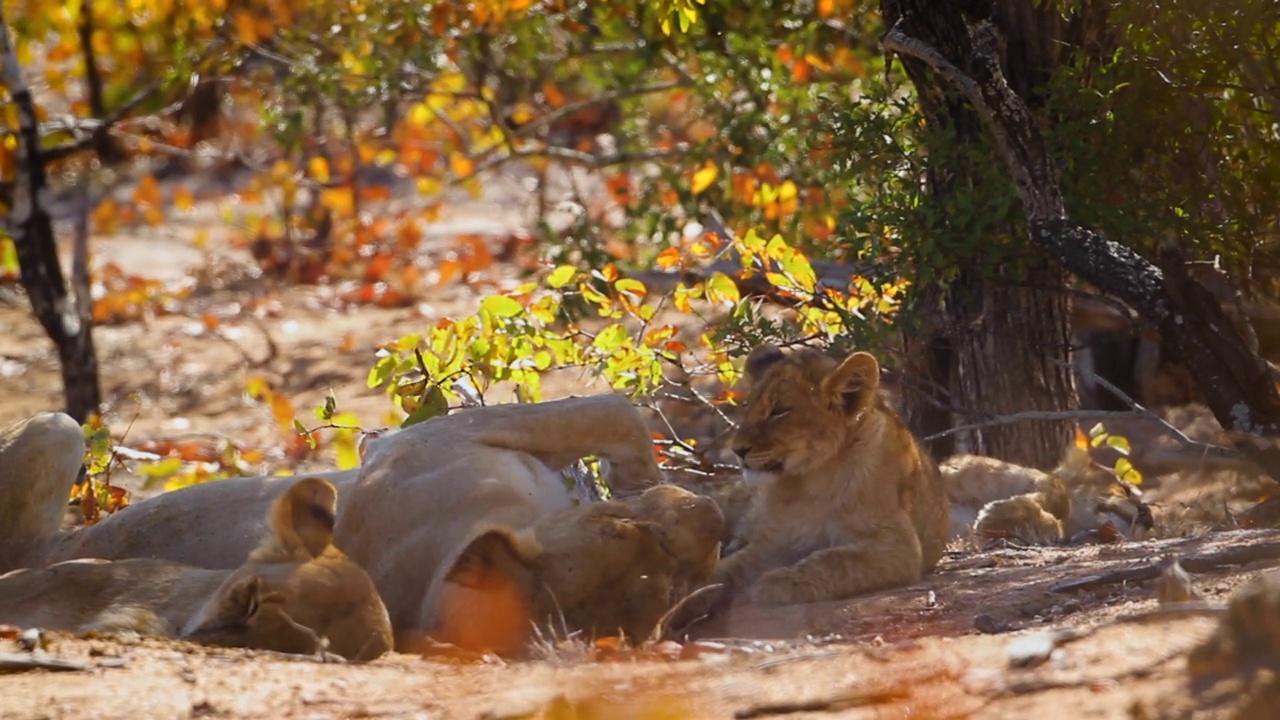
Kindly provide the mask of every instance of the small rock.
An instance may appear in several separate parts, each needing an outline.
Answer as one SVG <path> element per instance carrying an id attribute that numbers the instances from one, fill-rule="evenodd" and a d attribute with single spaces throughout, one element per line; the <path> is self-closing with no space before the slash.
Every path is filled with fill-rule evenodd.
<path id="1" fill-rule="evenodd" d="M 1010 666 L 1017 668 L 1027 668 L 1036 666 L 1048 660 L 1057 646 L 1058 639 L 1055 633 L 1049 632 L 1042 632 L 1019 637 L 1010 642 L 1007 652 Z"/>
<path id="2" fill-rule="evenodd" d="M 975 616 L 973 620 L 973 625 L 976 630 L 985 634 L 998 634 L 1007 631 L 1008 625 L 1003 622 L 997 620 L 992 616 L 984 613 Z"/>
<path id="3" fill-rule="evenodd" d="M 20 647 L 24 650 L 30 652 L 40 649 L 44 649 L 46 645 L 45 639 L 39 628 L 32 627 L 22 631 L 17 640 Z"/>

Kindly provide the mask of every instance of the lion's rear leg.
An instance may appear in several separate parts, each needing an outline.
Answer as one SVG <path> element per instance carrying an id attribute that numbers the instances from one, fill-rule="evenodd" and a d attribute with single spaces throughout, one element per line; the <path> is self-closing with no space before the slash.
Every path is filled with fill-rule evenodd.
<path id="1" fill-rule="evenodd" d="M 464 425 L 469 440 L 486 445 L 529 453 L 553 469 L 560 470 L 585 456 L 594 455 L 607 459 L 612 465 L 610 484 L 612 490 L 622 496 L 633 495 L 661 481 L 661 474 L 654 460 L 651 436 L 641 414 L 623 395 L 605 394 L 534 403 L 495 405 L 450 416 L 446 420 L 466 419 L 469 425 Z"/>
<path id="2" fill-rule="evenodd" d="M 747 593 L 748 602 L 775 605 L 838 600 L 873 591 L 907 585 L 918 581 L 922 574 L 921 551 L 917 536 L 904 517 L 901 521 L 886 525 L 850 544 L 816 551 L 791 567 L 774 569 L 762 575 Z"/>
<path id="3" fill-rule="evenodd" d="M 27 564 L 39 564 L 34 557 L 40 539 L 57 533 L 68 501 L 70 490 L 82 466 L 85 447 L 82 429 L 70 416 L 60 412 L 38 414 L 0 429 L 0 572 Z"/>

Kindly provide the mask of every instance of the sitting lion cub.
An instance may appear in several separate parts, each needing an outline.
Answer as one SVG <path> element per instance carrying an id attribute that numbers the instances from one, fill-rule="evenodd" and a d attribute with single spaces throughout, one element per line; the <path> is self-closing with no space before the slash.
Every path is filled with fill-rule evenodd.
<path id="1" fill-rule="evenodd" d="M 327 649 L 351 660 L 371 660 L 391 649 L 392 637 L 388 614 L 368 575 L 331 544 L 337 493 L 331 484 L 317 477 L 297 481 L 272 504 L 268 520 L 271 532 L 238 570 L 208 570 L 157 559 L 99 560 L 72 560 L 37 569 L 19 569 L 0 576 L 0 622 L 76 632 L 133 630 L 144 634 L 185 638 L 200 643 L 310 654 L 322 650 L 320 638 L 328 640 Z"/>
<path id="2" fill-rule="evenodd" d="M 762 486 L 746 532 L 745 547 L 722 561 L 710 580 L 725 587 L 693 599 L 681 616 L 688 619 L 727 603 L 734 594 L 759 604 L 783 604 L 839 599 L 869 591 L 913 583 L 939 562 L 947 537 L 950 509 L 937 467 L 880 394 L 878 362 L 869 353 L 855 352 L 841 362 L 809 349 L 785 355 L 775 346 L 756 347 L 746 360 L 747 393 L 744 414 L 732 442 L 747 482 Z"/>

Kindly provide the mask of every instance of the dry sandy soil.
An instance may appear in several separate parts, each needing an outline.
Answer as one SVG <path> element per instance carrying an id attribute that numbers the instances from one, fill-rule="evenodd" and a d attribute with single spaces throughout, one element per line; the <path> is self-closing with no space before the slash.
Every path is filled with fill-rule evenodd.
<path id="1" fill-rule="evenodd" d="M 12 633 L 0 632 L 0 718 L 19 720 L 42 718 L 670 718 L 831 717 L 906 718 L 1135 718 L 1230 717 L 1248 685 L 1242 681 L 1217 694 L 1193 694 L 1185 654 L 1211 634 L 1219 619 L 1213 610 L 1157 613 L 1152 568 L 1165 555 L 1188 557 L 1199 588 L 1210 602 L 1219 602 L 1275 561 L 1280 533 L 1235 531 L 1192 538 L 1057 549 L 1010 549 L 949 555 L 937 572 L 915 587 L 845 602 L 779 609 L 741 608 L 699 631 L 700 640 L 633 651 L 569 642 L 547 650 L 544 660 L 508 664 L 492 659 L 392 656 L 361 666 L 256 652 L 207 649 L 168 641 L 46 635 L 43 651 L 25 651 Z M 440 287 L 411 309 L 335 308 L 329 289 L 272 286 L 249 279 L 236 289 L 209 291 L 200 310 L 224 315 L 221 339 L 191 317 L 173 315 L 96 331 L 109 409 L 106 419 L 117 438 L 128 428 L 128 442 L 206 433 L 269 451 L 261 472 L 288 464 L 275 450 L 281 439 L 267 409 L 245 397 L 246 378 L 262 374 L 291 398 L 302 416 L 330 390 L 368 426 L 380 425 L 389 400 L 363 385 L 376 346 L 440 317 L 471 312 L 479 296 L 462 286 Z M 61 404 L 53 350 L 18 295 L 0 301 L 0 424 Z M 249 261 L 212 234 L 207 255 L 190 247 L 192 228 L 212 225 L 218 209 L 201 207 L 189 222 L 94 239 L 99 260 L 115 260 L 131 272 L 174 281 L 196 266 Z M 527 220 L 501 199 L 488 198 L 437 227 L 441 240 L 463 230 L 498 236 Z M 259 324 L 243 320 L 246 292 L 273 309 Z M 548 396 L 588 390 L 580 378 L 564 377 L 548 385 Z M 276 359 L 257 367 L 247 360 L 266 355 L 263 329 L 279 348 Z M 123 473 L 115 478 L 139 494 L 153 492 Z M 50 659 L 68 662 L 62 671 L 38 667 Z"/>

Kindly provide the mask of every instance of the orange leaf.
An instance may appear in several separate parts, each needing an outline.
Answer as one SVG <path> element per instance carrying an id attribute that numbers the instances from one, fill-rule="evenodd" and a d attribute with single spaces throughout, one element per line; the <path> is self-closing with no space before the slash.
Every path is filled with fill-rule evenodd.
<path id="1" fill-rule="evenodd" d="M 834 0 L 818 0 L 817 5 L 817 9 L 819 17 L 824 19 L 830 17 L 834 11 Z"/>
<path id="2" fill-rule="evenodd" d="M 384 253 L 379 253 L 373 257 L 365 269 L 364 278 L 366 282 L 374 282 L 384 280 L 389 272 L 392 261 L 392 257 Z"/>
<path id="3" fill-rule="evenodd" d="M 389 200 L 392 196 L 390 189 L 384 185 L 373 185 L 360 188 L 360 200 L 373 202 Z"/>
<path id="4" fill-rule="evenodd" d="M 279 427 L 286 432 L 291 432 L 295 415 L 294 409 L 292 403 L 282 393 L 272 393 L 270 400 L 271 409 L 273 417 Z"/>
<path id="5" fill-rule="evenodd" d="M 552 108 L 558 108 L 564 105 L 567 101 L 566 96 L 554 84 L 547 83 L 542 86 L 542 91 L 548 105 Z"/>
<path id="6" fill-rule="evenodd" d="M 656 259 L 656 263 L 661 269 L 668 270 L 681 264 L 681 254 L 679 249 L 674 247 L 669 247 L 660 252 Z"/>
<path id="7" fill-rule="evenodd" d="M 148 174 L 143 176 L 134 192 L 133 196 L 135 203 L 157 206 L 161 204 L 162 200 L 159 186 L 157 181 L 153 175 Z"/>
<path id="8" fill-rule="evenodd" d="M 181 185 L 174 189 L 173 202 L 174 206 L 180 211 L 186 212 L 192 210 L 194 203 L 194 197 L 190 191 Z"/>
<path id="9" fill-rule="evenodd" d="M 245 10 L 239 10 L 234 13 L 234 22 L 237 39 L 242 43 L 249 45 L 255 44 L 258 38 L 257 31 L 257 24 L 256 20 L 250 12 Z"/>
<path id="10" fill-rule="evenodd" d="M 460 178 L 464 178 L 470 176 L 474 170 L 474 164 L 472 160 L 464 154 L 460 153 L 455 153 L 450 156 L 449 163 L 452 174 Z"/>
<path id="11" fill-rule="evenodd" d="M 1075 437 L 1074 442 L 1076 447 L 1082 449 L 1088 449 L 1090 445 L 1089 437 L 1083 432 L 1078 424 L 1075 428 Z"/>
<path id="12" fill-rule="evenodd" d="M 437 285 L 445 285 L 451 283 L 463 276 L 463 269 L 461 264 L 455 260 L 444 260 L 437 264 L 436 269 L 438 274 Z"/>

